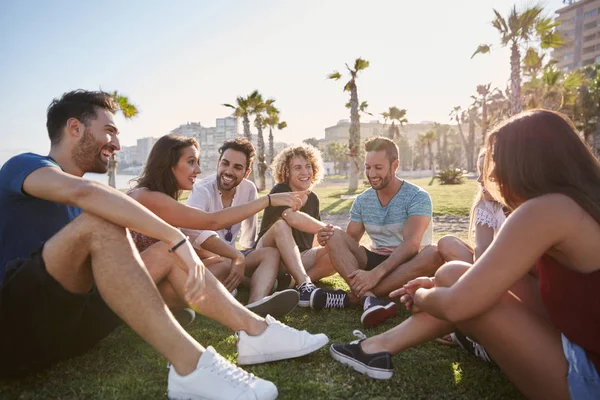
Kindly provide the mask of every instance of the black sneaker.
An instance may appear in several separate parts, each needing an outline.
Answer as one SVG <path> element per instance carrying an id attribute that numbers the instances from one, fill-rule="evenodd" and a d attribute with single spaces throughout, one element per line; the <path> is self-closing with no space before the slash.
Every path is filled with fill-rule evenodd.
<path id="1" fill-rule="evenodd" d="M 462 332 L 457 331 L 451 334 L 454 341 L 462 348 L 468 352 L 474 355 L 478 358 L 486 362 L 496 365 L 482 345 L 463 334 Z"/>
<path id="2" fill-rule="evenodd" d="M 317 310 L 335 308 L 347 308 L 350 304 L 350 300 L 348 295 L 346 291 L 340 290 L 331 290 L 318 288 L 312 292 L 310 299 L 310 306 L 313 310 Z"/>
<path id="3" fill-rule="evenodd" d="M 299 301 L 298 305 L 301 307 L 310 307 L 310 303 L 311 295 L 317 288 L 313 283 L 309 282 L 305 282 L 296 288 L 299 294 Z"/>
<path id="4" fill-rule="evenodd" d="M 381 324 L 386 320 L 396 315 L 397 306 L 395 302 L 371 296 L 365 296 L 361 299 L 364 311 L 361 317 L 361 322 L 365 328 L 373 328 Z"/>
<path id="5" fill-rule="evenodd" d="M 393 370 L 392 355 L 388 352 L 384 352 L 369 354 L 363 352 L 360 343 L 366 339 L 366 336 L 359 331 L 354 330 L 354 334 L 362 339 L 346 344 L 334 344 L 330 346 L 330 353 L 333 358 L 342 364 L 350 366 L 356 371 L 375 379 L 390 379 L 393 374 Z"/>

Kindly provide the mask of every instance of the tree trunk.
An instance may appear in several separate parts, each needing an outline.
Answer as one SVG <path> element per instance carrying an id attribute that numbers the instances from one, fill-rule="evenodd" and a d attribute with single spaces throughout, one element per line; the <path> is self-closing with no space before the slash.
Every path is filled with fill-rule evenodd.
<path id="1" fill-rule="evenodd" d="M 109 160 L 108 169 L 108 185 L 114 188 L 116 188 L 116 175 L 118 163 L 116 159 L 116 155 L 113 153 L 110 158 Z"/>
<path id="2" fill-rule="evenodd" d="M 597 118 L 596 132 L 593 136 L 593 141 L 592 139 L 593 145 L 593 152 L 596 156 L 597 158 L 599 153 L 598 148 L 599 145 L 600 147 L 600 103 L 598 106 L 599 114 Z"/>
<path id="3" fill-rule="evenodd" d="M 467 163 L 469 167 L 468 170 L 470 172 L 475 172 L 475 163 L 474 159 L 475 149 L 475 125 L 474 118 L 469 118 L 469 129 L 468 144 L 467 155 L 469 158 Z"/>
<path id="4" fill-rule="evenodd" d="M 246 112 L 243 116 L 243 125 L 244 135 L 247 140 L 251 142 L 252 136 L 251 138 L 250 123 L 249 118 L 247 113 Z M 250 166 L 251 170 L 251 171 L 247 179 L 253 182 L 254 182 L 254 166 Z"/>
<path id="5" fill-rule="evenodd" d="M 512 115 L 516 115 L 522 111 L 521 87 L 520 60 L 520 53 L 517 41 L 512 41 L 510 62 L 511 68 L 511 94 L 511 109 Z"/>
<path id="6" fill-rule="evenodd" d="M 358 186 L 358 175 L 359 169 L 358 162 L 359 158 L 358 155 L 360 143 L 360 123 L 357 88 L 354 77 L 350 82 L 350 99 L 351 121 L 349 129 L 349 142 L 348 157 L 350 165 L 349 180 L 349 192 L 357 191 Z"/>
<path id="7" fill-rule="evenodd" d="M 482 103 L 482 120 L 481 127 L 482 133 L 481 131 L 482 139 L 482 146 L 485 142 L 485 140 L 487 132 L 488 127 L 487 124 L 488 124 L 487 117 L 488 112 L 487 108 L 487 100 L 484 96 Z"/>
<path id="8" fill-rule="evenodd" d="M 260 192 L 264 190 L 266 185 L 265 184 L 266 179 L 265 178 L 267 166 L 265 160 L 265 148 L 263 134 L 262 125 L 262 121 L 259 114 L 256 117 L 256 125 L 258 134 L 257 137 L 257 160 L 258 178 L 256 183 L 257 189 Z"/>
<path id="9" fill-rule="evenodd" d="M 462 130 L 462 129 L 458 116 L 456 118 L 459 133 L 459 137 L 463 146 L 465 150 L 465 154 L 467 163 L 467 170 L 470 171 L 472 170 L 472 152 L 469 152 L 469 146 Z"/>

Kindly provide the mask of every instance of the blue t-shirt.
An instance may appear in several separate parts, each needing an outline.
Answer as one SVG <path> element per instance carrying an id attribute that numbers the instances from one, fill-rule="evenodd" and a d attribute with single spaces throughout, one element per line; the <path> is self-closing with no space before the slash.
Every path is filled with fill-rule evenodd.
<path id="1" fill-rule="evenodd" d="M 384 255 L 390 255 L 394 249 L 404 242 L 402 232 L 409 216 L 421 216 L 432 217 L 432 204 L 430 196 L 426 191 L 411 183 L 404 181 L 401 188 L 385 207 L 382 207 L 375 190 L 371 188 L 357 196 L 352 206 L 349 220 L 363 223 L 366 231 L 372 241 L 371 250 L 376 253 Z M 421 241 L 422 246 L 431 244 L 433 231 L 431 221 Z"/>
<path id="2" fill-rule="evenodd" d="M 52 158 L 31 153 L 25 153 L 16 156 L 7 161 L 0 170 L 0 284 L 2 284 L 7 264 L 14 259 L 27 257 L 62 228 L 80 214 L 82 210 L 76 207 L 64 205 L 33 197 L 23 192 L 23 183 L 27 176 L 36 170 L 44 167 L 61 168 Z"/>

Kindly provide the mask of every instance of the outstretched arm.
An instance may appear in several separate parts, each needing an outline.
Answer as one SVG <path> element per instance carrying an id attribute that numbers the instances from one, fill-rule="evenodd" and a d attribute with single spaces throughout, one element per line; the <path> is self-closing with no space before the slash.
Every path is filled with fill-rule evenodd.
<path id="1" fill-rule="evenodd" d="M 496 238 L 479 260 L 451 287 L 437 287 L 433 289 L 418 289 L 413 302 L 423 310 L 434 316 L 453 322 L 460 321 L 475 317 L 491 307 L 520 279 L 525 275 L 542 255 L 571 235 L 572 235 L 585 212 L 571 199 L 561 194 L 550 194 L 533 199 L 520 206 L 505 222 Z M 550 214 L 554 218 L 547 218 Z"/>
<path id="2" fill-rule="evenodd" d="M 213 213 L 209 213 L 199 209 L 185 205 L 162 193 L 150 191 L 138 191 L 132 195 L 141 203 L 161 218 L 170 224 L 182 228 L 186 228 L 200 230 L 217 230 L 222 229 L 237 223 L 261 211 L 269 205 L 269 198 L 265 196 L 246 204 L 234 207 L 230 207 Z M 301 205 L 299 197 L 306 193 L 304 192 L 291 192 L 287 193 L 279 193 L 270 195 L 272 205 L 281 206 L 288 206 L 294 209 L 299 209 Z"/>

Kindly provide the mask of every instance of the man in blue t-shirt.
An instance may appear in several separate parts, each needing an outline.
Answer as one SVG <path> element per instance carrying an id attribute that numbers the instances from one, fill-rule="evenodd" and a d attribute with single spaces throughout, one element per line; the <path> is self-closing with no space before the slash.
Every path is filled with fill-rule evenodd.
<path id="1" fill-rule="evenodd" d="M 415 185 L 399 179 L 396 174 L 399 163 L 397 145 L 386 137 L 375 137 L 366 141 L 365 174 L 372 186 L 357 197 L 354 202 L 350 214 L 350 221 L 345 232 L 337 228 L 327 227 L 320 230 L 317 237 L 320 244 L 326 244 L 333 266 L 347 282 L 351 289 L 350 297 L 361 301 L 364 310 L 360 320 L 367 329 L 376 326 L 396 314 L 396 303 L 385 299 L 393 290 L 401 287 L 410 280 L 423 275 L 432 275 L 443 262 L 432 242 L 432 205 L 430 197 L 427 192 Z M 371 242 L 370 250 L 358 244 L 365 232 L 369 235 Z M 332 300 L 328 303 L 341 304 Z M 327 296 L 319 293 L 314 296 Z"/>
<path id="2" fill-rule="evenodd" d="M 168 382 L 170 398 L 238 398 L 245 392 L 255 392 L 257 398 L 275 398 L 278 390 L 272 383 L 255 377 L 237 368 L 217 354 L 211 347 L 205 349 L 182 329 L 166 306 L 191 304 L 230 329 L 239 330 L 238 350 L 246 365 L 299 356 L 316 350 L 327 342 L 326 335 L 312 335 L 284 326 L 269 316 L 265 319 L 253 314 L 236 301 L 204 266 L 182 232 L 166 223 L 128 196 L 110 187 L 80 178 L 87 172 L 106 173 L 110 157 L 120 148 L 114 114 L 119 107 L 109 93 L 78 90 L 65 94 L 51 103 L 47 113 L 47 128 L 51 143 L 50 155 L 22 154 L 8 160 L 0 170 L 0 345 L 0 377 L 21 376 L 87 351 L 119 325 L 121 319 L 171 362 Z M 152 259 L 138 253 L 126 227 L 159 240 L 152 253 Z"/>

